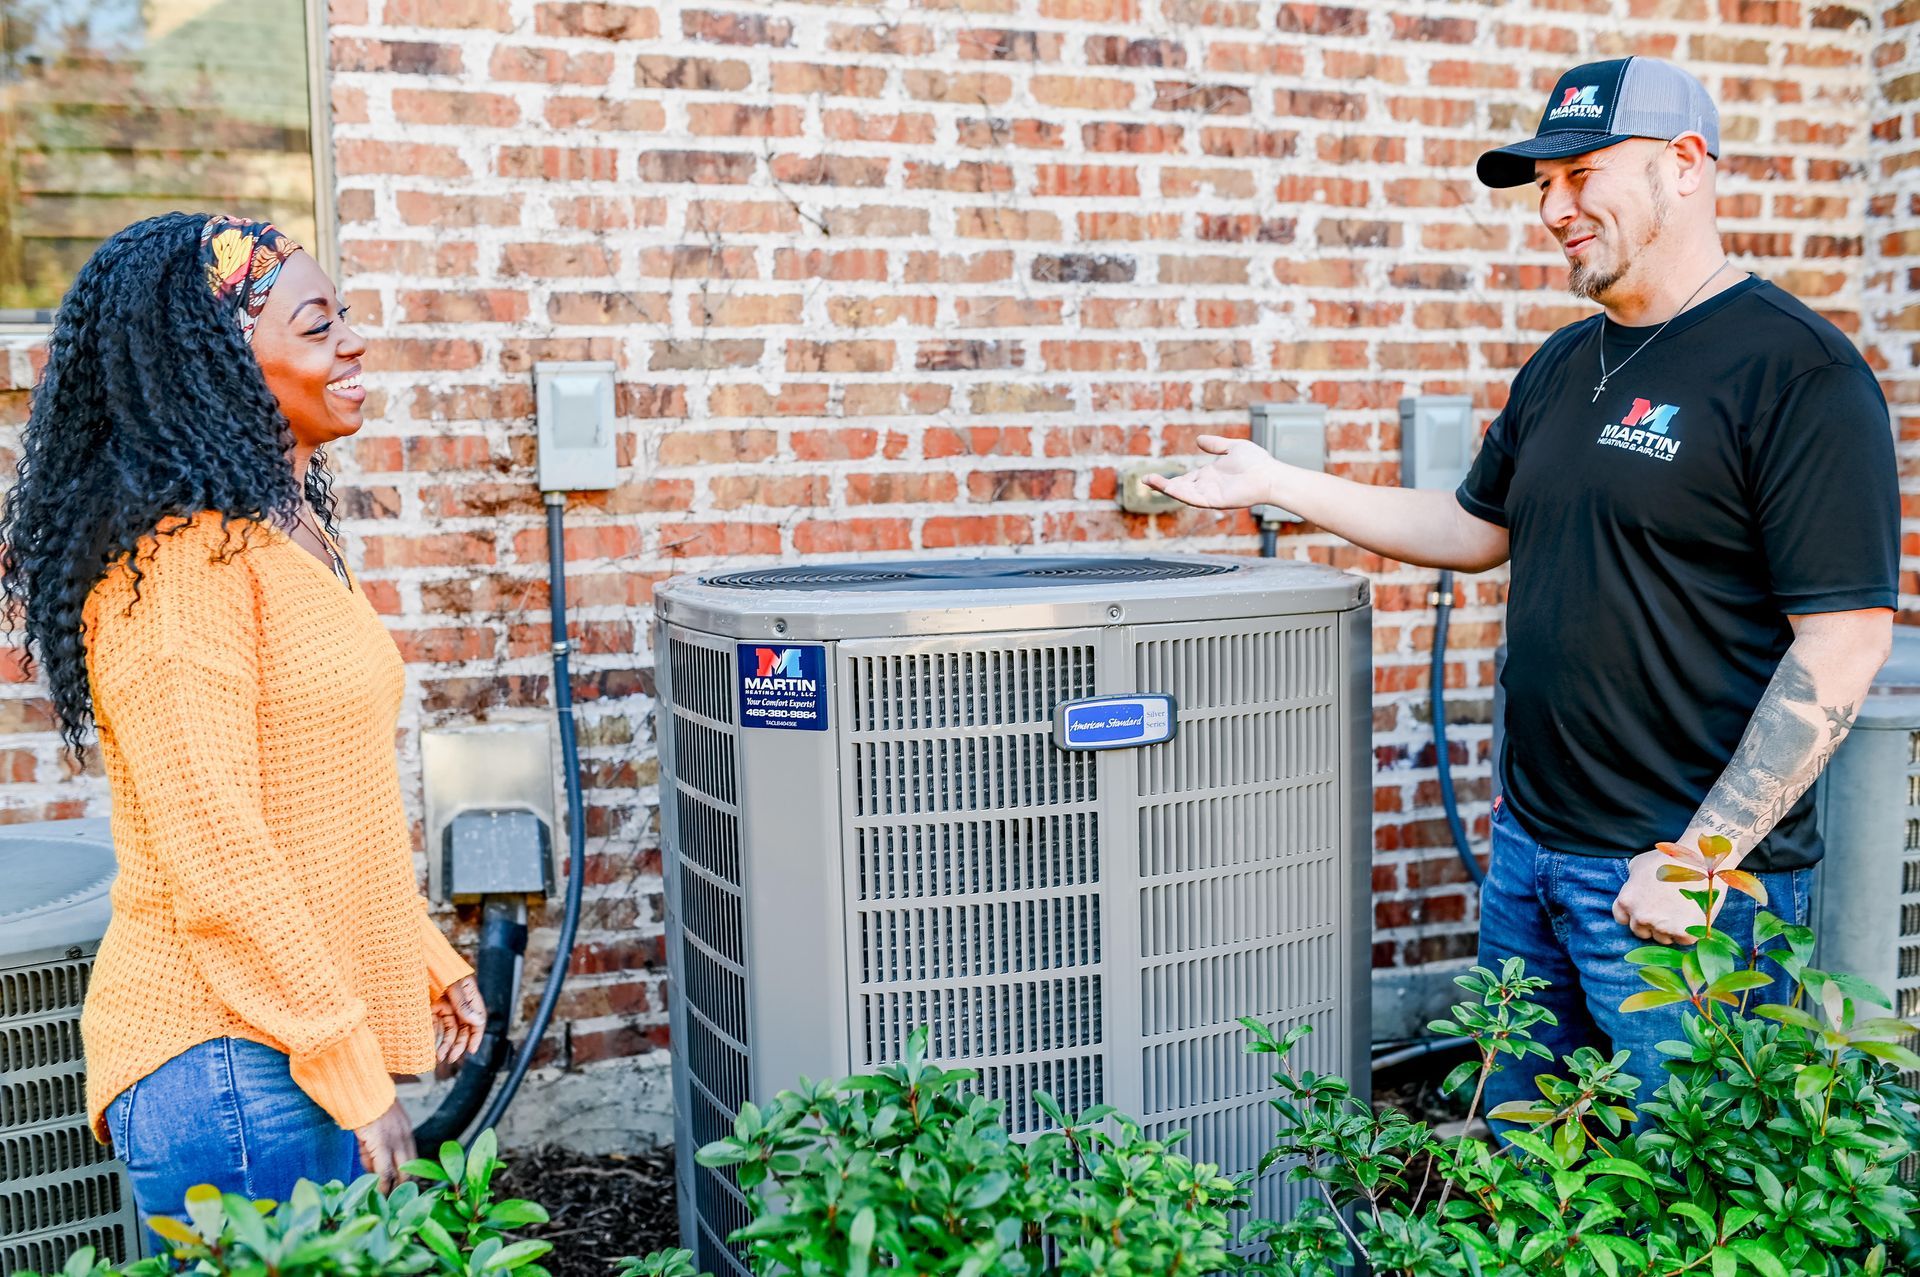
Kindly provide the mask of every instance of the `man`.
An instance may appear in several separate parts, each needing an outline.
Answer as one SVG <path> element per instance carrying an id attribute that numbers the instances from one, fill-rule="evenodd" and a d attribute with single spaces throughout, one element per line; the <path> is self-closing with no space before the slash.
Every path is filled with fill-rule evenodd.
<path id="1" fill-rule="evenodd" d="M 1196 506 L 1225 509 L 1270 502 L 1382 555 L 1417 565 L 1480 572 L 1511 559 L 1506 738 L 1482 908 L 1480 961 L 1491 967 L 1516 954 L 1554 985 L 1545 998 L 1560 1024 L 1538 1035 L 1558 1058 L 1585 1044 L 1629 1050 L 1643 1102 L 1666 1079 L 1655 1044 L 1678 1037 L 1682 1007 L 1623 1014 L 1619 1004 L 1645 986 L 1624 956 L 1644 941 L 1686 945 L 1701 916 L 1682 883 L 1659 880 L 1662 840 L 1694 849 L 1703 834 L 1729 839 L 1732 866 L 1758 873 L 1775 915 L 1802 922 L 1820 846 L 1809 789 L 1843 737 L 1889 648 L 1897 585 L 1899 497 L 1887 408 L 1868 366 L 1840 332 L 1789 295 L 1728 263 L 1714 221 L 1718 112 L 1695 77 L 1661 60 L 1633 58 L 1579 66 L 1558 81 L 1534 137 L 1482 155 L 1477 175 L 1493 188 L 1535 183 L 1541 219 L 1566 255 L 1572 292 L 1604 309 L 1552 335 L 1519 372 L 1468 477 L 1456 494 L 1370 487 L 1282 465 L 1249 442 L 1202 437 L 1211 465 L 1155 486 Z M 1560 1063 L 1507 1066 L 1488 1086 L 1488 1104 L 1539 1099 L 1534 1077 Z M 1746 944 L 1756 906 L 1733 893 L 1715 925 Z M 1782 1000 L 1778 988 L 1757 990 L 1754 1001 Z"/>

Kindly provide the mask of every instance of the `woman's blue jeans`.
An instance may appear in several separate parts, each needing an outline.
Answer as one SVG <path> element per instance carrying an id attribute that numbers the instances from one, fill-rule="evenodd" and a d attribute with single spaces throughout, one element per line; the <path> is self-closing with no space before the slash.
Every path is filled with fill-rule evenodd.
<path id="1" fill-rule="evenodd" d="M 154 1215 L 182 1216 L 186 1191 L 200 1183 L 255 1199 L 285 1200 L 298 1180 L 351 1182 L 360 1172 L 357 1142 L 292 1081 L 286 1055 L 246 1039 L 220 1038 L 190 1048 L 123 1091 L 107 1108 L 108 1133 L 117 1155 L 125 1162 L 142 1222 Z"/>
<path id="2" fill-rule="evenodd" d="M 1562 1058 L 1587 1044 L 1606 1054 L 1625 1049 L 1632 1053 L 1625 1070 L 1639 1081 L 1636 1105 L 1648 1101 L 1668 1077 L 1657 1043 L 1684 1040 L 1682 1018 L 1695 1013 L 1686 1002 L 1625 1014 L 1618 1009 L 1625 998 L 1649 988 L 1625 955 L 1646 944 L 1613 917 L 1613 902 L 1628 878 L 1629 860 L 1617 856 L 1562 853 L 1544 849 L 1527 834 L 1506 803 L 1498 803 L 1493 814 L 1491 864 L 1482 888 L 1479 963 L 1498 973 L 1505 958 L 1523 957 L 1527 973 L 1552 982 L 1536 1000 L 1556 1015 L 1558 1026 L 1536 1025 L 1532 1036 L 1552 1051 L 1553 1059 L 1498 1057 L 1502 1068 L 1488 1080 L 1482 1111 L 1510 1101 L 1535 1102 L 1542 1097 L 1535 1080 L 1544 1073 L 1569 1076 Z M 1807 923 L 1814 869 L 1758 874 L 1768 893 L 1767 911 L 1789 923 Z M 1713 925 L 1744 948 L 1751 945 L 1756 903 L 1744 894 L 1732 892 Z M 1793 986 L 1779 969 L 1763 961 L 1761 970 L 1776 981 L 1749 994 L 1748 1006 L 1789 1002 Z"/>

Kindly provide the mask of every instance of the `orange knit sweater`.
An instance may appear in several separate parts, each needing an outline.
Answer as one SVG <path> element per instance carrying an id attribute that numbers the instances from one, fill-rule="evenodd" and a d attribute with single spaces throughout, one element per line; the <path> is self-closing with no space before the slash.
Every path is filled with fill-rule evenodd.
<path id="1" fill-rule="evenodd" d="M 368 601 L 276 528 L 236 522 L 229 533 L 212 511 L 142 546 L 138 600 L 125 562 L 108 573 L 87 601 L 88 666 L 99 739 L 112 797 L 112 827 L 119 872 L 82 1019 L 90 1117 L 104 1141 L 103 1111 L 122 1090 L 195 1044 L 227 1035 L 257 1041 L 289 1055 L 293 1080 L 345 1129 L 367 1125 L 396 1097 L 389 1073 L 419 1073 L 434 1065 L 430 1000 L 471 970 L 428 917 L 415 880 L 395 754 L 395 728 L 404 686 L 403 661 Z"/>

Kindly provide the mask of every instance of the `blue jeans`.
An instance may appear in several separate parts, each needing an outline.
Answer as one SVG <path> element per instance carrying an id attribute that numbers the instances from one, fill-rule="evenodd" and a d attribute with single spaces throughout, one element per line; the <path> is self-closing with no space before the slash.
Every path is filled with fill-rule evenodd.
<path id="1" fill-rule="evenodd" d="M 1482 890 L 1479 962 L 1497 973 L 1504 958 L 1523 957 L 1527 973 L 1552 982 L 1537 999 L 1558 1018 L 1558 1026 L 1536 1025 L 1533 1037 L 1551 1050 L 1555 1059 L 1498 1057 L 1503 1067 L 1488 1080 L 1483 1110 L 1511 1101 L 1538 1101 L 1541 1097 L 1535 1079 L 1544 1073 L 1569 1076 L 1562 1058 L 1589 1044 L 1607 1055 L 1622 1049 L 1632 1052 L 1626 1071 L 1639 1081 L 1636 1107 L 1650 1099 L 1668 1077 L 1657 1043 L 1684 1039 L 1682 1020 L 1695 1013 L 1688 1003 L 1622 1014 L 1618 1007 L 1628 996 L 1649 988 L 1625 955 L 1645 943 L 1613 918 L 1613 902 L 1628 878 L 1629 860 L 1615 855 L 1580 855 L 1545 850 L 1526 833 L 1506 803 L 1498 803 L 1493 814 L 1491 862 Z M 1807 923 L 1814 869 L 1757 874 L 1768 894 L 1767 910 L 1787 923 Z M 1744 948 L 1751 945 L 1756 903 L 1743 893 L 1732 892 L 1713 925 Z M 1777 978 L 1749 995 L 1748 1006 L 1790 1001 L 1792 984 L 1779 969 L 1763 961 L 1761 971 Z"/>
<path id="2" fill-rule="evenodd" d="M 189 1048 L 125 1090 L 107 1108 L 108 1133 L 117 1154 L 126 1164 L 141 1222 L 154 1215 L 182 1216 L 186 1191 L 200 1183 L 256 1199 L 285 1200 L 298 1180 L 351 1182 L 360 1172 L 357 1142 L 291 1080 L 288 1057 L 262 1044 L 222 1037 Z"/>

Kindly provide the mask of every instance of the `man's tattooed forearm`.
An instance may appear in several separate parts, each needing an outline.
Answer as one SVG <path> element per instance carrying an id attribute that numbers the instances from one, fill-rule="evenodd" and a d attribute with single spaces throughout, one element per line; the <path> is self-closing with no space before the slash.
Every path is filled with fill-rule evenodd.
<path id="1" fill-rule="evenodd" d="M 1756 708 L 1736 753 L 1702 805 L 1695 825 L 1709 833 L 1718 833 L 1749 849 L 1763 839 L 1812 785 L 1850 729 L 1857 714 L 1857 705 L 1819 706 L 1810 670 L 1789 650 Z"/>

